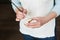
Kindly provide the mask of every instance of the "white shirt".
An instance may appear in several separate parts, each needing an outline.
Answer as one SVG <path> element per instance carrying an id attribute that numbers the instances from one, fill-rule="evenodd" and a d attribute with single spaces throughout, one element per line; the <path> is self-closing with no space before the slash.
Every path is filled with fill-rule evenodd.
<path id="1" fill-rule="evenodd" d="M 55 28 L 55 19 L 53 19 L 44 25 L 39 28 L 29 28 L 24 25 L 27 21 L 28 20 L 30 20 L 28 19 L 32 17 L 45 16 L 52 10 L 53 6 L 53 0 L 45 0 L 47 1 L 43 0 L 20 0 L 23 7 L 28 10 L 28 12 L 25 19 L 22 19 L 20 22 L 20 32 L 24 34 L 30 35 L 34 37 L 37 37 L 42 38 L 55 36 L 54 32 Z M 29 14 L 29 12 L 30 12 L 30 13 Z"/>
<path id="2" fill-rule="evenodd" d="M 29 21 L 29 18 L 35 17 L 42 16 L 42 17 L 47 15 L 47 13 L 48 15 L 50 11 L 51 12 L 53 8 L 53 4 L 54 0 L 20 0 L 21 3 L 24 8 L 28 10 L 28 12 L 26 16 L 26 18 L 22 19 L 20 22 L 20 32 L 24 34 L 31 35 L 31 36 L 40 38 L 51 37 L 55 36 L 55 18 L 50 21 L 39 28 L 29 28 L 24 25 L 27 21 L 28 19 Z M 53 11 L 55 11 L 54 9 Z"/>

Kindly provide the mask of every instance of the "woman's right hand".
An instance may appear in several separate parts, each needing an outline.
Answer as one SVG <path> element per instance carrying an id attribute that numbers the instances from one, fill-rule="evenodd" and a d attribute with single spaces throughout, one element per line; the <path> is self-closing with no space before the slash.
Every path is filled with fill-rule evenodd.
<path id="1" fill-rule="evenodd" d="M 17 9 L 16 12 L 16 21 L 21 21 L 19 20 L 24 19 L 27 13 L 27 10 L 22 8 L 19 8 L 23 11 L 22 12 Z"/>

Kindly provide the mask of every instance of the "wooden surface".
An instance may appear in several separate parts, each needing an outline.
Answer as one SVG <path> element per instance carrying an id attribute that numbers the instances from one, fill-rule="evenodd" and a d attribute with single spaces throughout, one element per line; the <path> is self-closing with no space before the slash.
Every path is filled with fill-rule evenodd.
<path id="1" fill-rule="evenodd" d="M 0 40 L 23 40 L 23 38 L 19 30 L 19 22 L 16 22 L 15 19 L 15 14 L 10 5 L 8 4 L 0 4 Z"/>

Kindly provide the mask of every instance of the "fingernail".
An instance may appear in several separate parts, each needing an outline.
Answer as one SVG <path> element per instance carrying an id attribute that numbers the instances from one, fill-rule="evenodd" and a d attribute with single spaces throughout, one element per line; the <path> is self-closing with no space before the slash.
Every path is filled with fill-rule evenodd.
<path id="1" fill-rule="evenodd" d="M 21 21 L 18 19 L 16 19 L 16 21 Z"/>

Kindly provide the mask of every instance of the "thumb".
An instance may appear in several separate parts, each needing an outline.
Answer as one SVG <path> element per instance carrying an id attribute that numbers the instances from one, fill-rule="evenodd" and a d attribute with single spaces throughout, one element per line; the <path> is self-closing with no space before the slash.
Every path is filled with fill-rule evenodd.
<path id="1" fill-rule="evenodd" d="M 20 21 L 20 19 L 18 18 L 16 18 L 16 21 Z"/>

